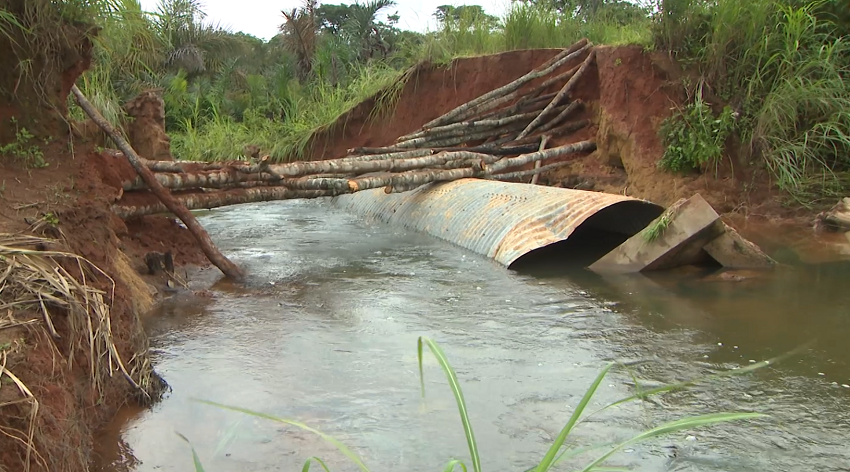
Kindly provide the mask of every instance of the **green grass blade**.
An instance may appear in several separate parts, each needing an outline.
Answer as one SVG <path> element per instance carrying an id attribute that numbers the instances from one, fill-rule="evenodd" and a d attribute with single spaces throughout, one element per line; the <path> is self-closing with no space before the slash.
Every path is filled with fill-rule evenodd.
<path id="1" fill-rule="evenodd" d="M 604 378 L 615 364 L 611 363 L 606 366 L 599 374 L 585 394 L 571 416 L 568 422 L 561 431 L 553 444 L 537 467 L 535 472 L 547 472 L 555 460 L 556 456 L 574 427 Z"/>
<path id="2" fill-rule="evenodd" d="M 235 411 L 289 425 L 294 426 L 317 435 L 329 443 L 333 445 L 352 461 L 364 472 L 369 472 L 369 470 L 359 457 L 345 445 L 336 439 L 303 423 L 296 421 L 282 418 L 263 413 L 250 410 L 243 408 L 231 406 L 205 400 L 195 400 L 195 401 L 228 410 Z"/>
<path id="3" fill-rule="evenodd" d="M 194 468 L 195 472 L 206 472 L 194 448 L 189 440 L 181 433 L 177 432 L 176 434 L 187 443 L 190 447 L 192 453 L 193 459 Z"/>
<path id="4" fill-rule="evenodd" d="M 632 438 L 621 443 L 592 462 L 581 471 L 588 472 L 597 470 L 597 466 L 624 447 L 649 439 L 679 431 L 689 429 L 725 422 L 766 417 L 767 415 L 756 413 L 715 413 L 699 416 L 686 418 L 669 422 L 655 428 L 646 431 L 637 435 Z"/>
<path id="5" fill-rule="evenodd" d="M 459 466 L 463 472 L 468 472 L 467 469 L 466 465 L 462 461 L 456 460 L 451 460 L 447 465 L 444 470 L 444 472 L 453 472 L 456 467 Z"/>
<path id="6" fill-rule="evenodd" d="M 473 472 L 481 472 L 480 459 L 472 427 L 467 412 L 467 408 L 464 397 L 455 372 L 449 363 L 442 349 L 432 340 L 426 337 L 419 337 L 417 347 L 422 393 L 424 397 L 423 345 L 423 343 L 428 345 L 429 348 L 446 374 L 449 383 L 452 391 L 455 397 L 468 445 L 472 462 Z"/>
<path id="7" fill-rule="evenodd" d="M 319 458 L 314 456 L 307 459 L 303 467 L 302 468 L 302 472 L 309 472 L 310 466 L 313 461 L 317 461 L 325 472 L 330 472 L 330 471 L 326 464 Z"/>

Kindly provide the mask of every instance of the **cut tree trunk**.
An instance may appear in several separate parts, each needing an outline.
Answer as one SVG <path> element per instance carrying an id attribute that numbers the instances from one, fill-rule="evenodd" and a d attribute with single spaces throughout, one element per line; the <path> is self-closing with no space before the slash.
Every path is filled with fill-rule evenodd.
<path id="1" fill-rule="evenodd" d="M 584 38 L 548 61 L 541 66 L 506 85 L 480 96 L 479 97 L 456 108 L 424 125 L 423 128 L 430 128 L 445 124 L 462 119 L 463 115 L 483 103 L 496 98 L 501 97 L 518 89 L 528 82 L 540 77 L 546 76 L 559 67 L 570 60 L 581 55 L 584 51 L 592 47 L 591 43 Z"/>
<path id="2" fill-rule="evenodd" d="M 197 241 L 202 250 L 210 261 L 215 265 L 228 277 L 234 280 L 241 280 L 244 276 L 244 272 L 217 249 L 208 234 L 187 208 L 178 201 L 160 184 L 135 151 L 123 137 L 98 111 L 74 84 L 70 89 L 80 106 L 101 129 L 118 145 L 136 171 L 164 206 L 181 220 Z"/>
<path id="3" fill-rule="evenodd" d="M 595 50 L 591 50 L 587 57 L 581 65 L 578 70 L 562 88 L 549 104 L 520 134 L 518 138 L 519 140 L 531 133 L 536 127 L 540 125 L 548 114 L 552 113 L 557 105 L 567 96 L 584 74 L 588 67 L 593 61 L 595 57 Z"/>
<path id="4" fill-rule="evenodd" d="M 520 166 L 541 160 L 557 157 L 578 152 L 589 152 L 596 149 L 596 142 L 588 140 L 545 150 L 518 156 L 513 158 L 504 158 L 491 165 L 485 167 L 485 173 L 492 175 L 507 169 Z"/>

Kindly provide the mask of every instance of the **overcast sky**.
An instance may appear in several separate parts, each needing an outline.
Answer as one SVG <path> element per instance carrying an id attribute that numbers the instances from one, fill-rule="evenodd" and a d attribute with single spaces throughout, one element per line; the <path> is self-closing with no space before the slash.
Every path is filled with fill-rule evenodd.
<path id="1" fill-rule="evenodd" d="M 299 0 L 203 0 L 208 21 L 217 22 L 235 32 L 240 31 L 268 40 L 277 33 L 279 25 L 283 22 L 280 10 L 296 8 L 303 3 Z M 397 10 L 400 17 L 399 27 L 406 29 L 423 32 L 436 26 L 432 14 L 439 5 L 449 4 L 453 5 L 476 4 L 481 5 L 488 13 L 501 17 L 511 0 L 483 0 L 479 1 L 447 0 L 396 0 L 397 6 L 385 10 L 384 14 L 390 14 Z M 146 11 L 156 11 L 159 0 L 139 0 Z M 353 3 L 354 0 L 319 2 L 321 3 Z"/>

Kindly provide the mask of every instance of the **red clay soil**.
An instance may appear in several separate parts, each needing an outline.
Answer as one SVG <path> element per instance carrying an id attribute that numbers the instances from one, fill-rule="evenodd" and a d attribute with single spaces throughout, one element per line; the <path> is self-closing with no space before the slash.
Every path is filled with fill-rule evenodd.
<path id="1" fill-rule="evenodd" d="M 584 112 L 573 119 L 591 118 L 593 125 L 550 142 L 553 146 L 596 137 L 598 148 L 596 152 L 559 158 L 573 160 L 572 164 L 542 176 L 539 183 L 628 195 L 666 205 L 699 192 L 723 215 L 739 214 L 810 223 L 812 211 L 780 205 L 782 198 L 762 169 L 746 167 L 733 156 L 722 165 L 716 177 L 713 170 L 682 175 L 674 175 L 656 168 L 664 150 L 658 134 L 658 126 L 685 99 L 681 79 L 684 73 L 671 59 L 659 53 L 648 53 L 638 46 L 612 47 L 596 47 L 597 61 L 581 79 L 570 98 L 585 101 Z M 350 148 L 365 146 L 374 147 L 392 145 L 399 136 L 413 132 L 429 121 L 468 101 L 518 78 L 561 51 L 551 49 L 515 51 L 481 57 L 456 59 L 447 67 L 421 65 L 409 78 L 394 109 L 382 114 L 375 110 L 376 99 L 365 101 L 340 118 L 334 125 L 313 137 L 305 159 L 315 160 L 344 157 Z M 577 61 L 562 66 L 556 74 L 577 65 Z M 543 79 L 539 79 L 523 87 L 529 90 Z M 556 91 L 556 86 L 546 92 Z"/>

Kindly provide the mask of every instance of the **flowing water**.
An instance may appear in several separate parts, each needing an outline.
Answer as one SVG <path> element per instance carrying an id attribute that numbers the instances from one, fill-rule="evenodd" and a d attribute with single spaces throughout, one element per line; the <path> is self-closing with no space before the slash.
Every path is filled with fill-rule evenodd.
<path id="1" fill-rule="evenodd" d="M 465 395 L 485 471 L 523 472 L 540 460 L 599 371 L 610 361 L 647 361 L 634 366 L 631 373 L 648 385 L 689 379 L 748 365 L 806 346 L 801 352 L 771 367 L 698 386 L 690 390 L 610 409 L 580 424 L 571 439 L 578 447 L 619 441 L 668 420 L 718 411 L 758 411 L 771 417 L 684 432 L 623 449 L 609 464 L 647 471 L 850 471 L 850 293 L 846 290 L 850 267 L 845 262 L 802 267 L 733 280 L 698 270 L 668 272 L 654 276 L 600 277 L 579 269 L 563 273 L 516 273 L 464 250 L 432 238 L 350 215 L 319 201 L 293 201 L 226 208 L 205 214 L 200 219 L 220 247 L 251 274 L 247 288 L 216 282 L 217 273 L 211 269 L 194 275 L 196 287 L 212 284 L 210 298 L 177 295 L 149 319 L 157 369 L 174 389 L 166 399 L 149 410 L 125 409 L 100 438 L 101 471 L 193 471 L 191 449 L 175 433 L 190 439 L 207 471 L 296 471 L 312 456 L 319 456 L 336 472 L 358 468 L 321 438 L 297 428 L 194 401 L 209 400 L 300 421 L 340 440 L 356 452 L 372 471 L 439 471 L 454 457 L 469 463 L 465 437 L 447 380 L 430 354 L 425 357 L 425 398 L 421 396 L 415 343 L 420 335 L 439 341 L 456 370 Z M 624 370 L 605 378 L 590 410 L 632 393 L 635 379 Z M 596 451 L 567 462 L 578 467 L 593 458 Z"/>

